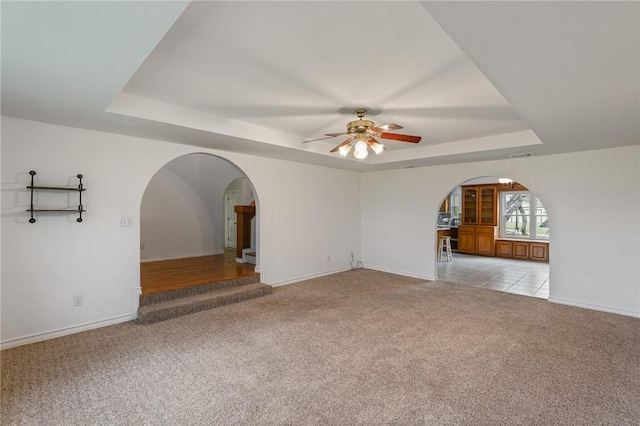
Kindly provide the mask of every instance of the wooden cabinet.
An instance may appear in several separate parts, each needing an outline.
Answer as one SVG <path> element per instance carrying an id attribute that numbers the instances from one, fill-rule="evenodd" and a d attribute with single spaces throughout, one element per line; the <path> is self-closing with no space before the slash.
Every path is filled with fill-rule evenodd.
<path id="1" fill-rule="evenodd" d="M 490 256 L 494 256 L 494 243 L 496 234 L 495 233 L 496 229 L 493 227 L 476 227 L 476 254 Z"/>
<path id="2" fill-rule="evenodd" d="M 492 186 L 479 186 L 479 192 L 478 209 L 479 225 L 493 226 L 497 225 L 497 194 L 495 186 L 491 185 Z"/>
<path id="3" fill-rule="evenodd" d="M 512 256 L 512 242 L 510 241 L 497 240 L 496 242 L 495 249 L 496 256 L 501 257 L 511 258 Z"/>
<path id="4" fill-rule="evenodd" d="M 478 185 L 476 186 L 462 186 L 462 225 L 472 225 L 497 226 L 497 191 L 495 185 Z"/>
<path id="5" fill-rule="evenodd" d="M 514 241 L 513 244 L 513 258 L 520 259 L 528 259 L 529 257 L 529 243 L 527 242 Z"/>
<path id="6" fill-rule="evenodd" d="M 533 260 L 548 261 L 549 257 L 549 245 L 544 243 L 530 243 L 530 258 Z"/>
<path id="7" fill-rule="evenodd" d="M 462 253 L 490 256 L 494 256 L 494 245 L 496 234 L 496 227 L 490 226 L 478 226 L 474 227 L 470 226 L 462 226 L 458 228 L 458 251 Z"/>
<path id="8" fill-rule="evenodd" d="M 536 242 L 508 240 L 495 240 L 495 250 L 496 256 L 501 257 L 517 259 L 522 259 L 548 262 L 548 256 L 549 244 L 545 242 Z"/>
<path id="9" fill-rule="evenodd" d="M 251 221 L 255 215 L 255 205 L 237 205 L 233 208 L 236 213 L 236 220 L 237 224 L 236 229 L 236 258 L 241 260 L 243 256 L 242 249 L 251 247 Z"/>
<path id="10" fill-rule="evenodd" d="M 475 254 L 475 233 L 473 227 L 458 227 L 458 250 L 460 253 Z"/>
<path id="11" fill-rule="evenodd" d="M 462 186 L 462 225 L 473 225 L 477 224 L 477 213 L 478 187 L 472 187 Z"/>

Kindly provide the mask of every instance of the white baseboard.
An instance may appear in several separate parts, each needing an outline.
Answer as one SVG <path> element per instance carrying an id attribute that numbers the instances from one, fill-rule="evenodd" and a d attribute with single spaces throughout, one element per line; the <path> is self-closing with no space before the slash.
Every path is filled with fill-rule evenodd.
<path id="1" fill-rule="evenodd" d="M 606 312 L 620 315 L 633 317 L 640 318 L 640 312 L 623 309 L 615 308 L 607 306 L 601 305 L 575 301 L 559 298 L 553 297 L 549 297 L 548 301 L 554 303 L 577 307 L 593 310 Z"/>
<path id="2" fill-rule="evenodd" d="M 350 267 L 343 267 L 345 268 L 340 268 L 332 270 L 319 273 L 302 276 L 295 278 L 272 283 L 265 283 L 271 286 L 276 287 L 293 284 L 299 282 L 321 277 L 347 271 L 351 269 Z"/>
<path id="3" fill-rule="evenodd" d="M 50 331 L 41 333 L 34 334 L 17 338 L 10 339 L 0 342 L 0 349 L 5 349 L 55 338 L 103 327 L 129 321 L 135 319 L 134 315 L 130 314 L 126 314 L 118 316 L 96 321 Z"/>
<path id="4" fill-rule="evenodd" d="M 145 258 L 140 260 L 140 263 L 152 262 L 169 260 L 182 259 L 188 258 L 199 257 L 224 254 L 226 252 L 223 250 L 215 250 L 211 251 L 197 253 L 179 254 L 167 256 L 161 256 Z"/>
<path id="5" fill-rule="evenodd" d="M 428 281 L 436 281 L 437 278 L 434 276 L 421 275 L 392 269 L 382 267 L 367 265 L 366 264 L 365 268 L 377 271 L 389 273 L 413 278 L 416 278 Z"/>

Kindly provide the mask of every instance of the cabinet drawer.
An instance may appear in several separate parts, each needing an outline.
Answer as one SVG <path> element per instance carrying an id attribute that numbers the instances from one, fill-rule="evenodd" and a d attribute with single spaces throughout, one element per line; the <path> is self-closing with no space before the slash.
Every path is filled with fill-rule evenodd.
<path id="1" fill-rule="evenodd" d="M 489 235 L 493 237 L 495 234 L 495 228 L 490 226 L 486 227 L 475 227 L 475 233 L 478 234 Z"/>

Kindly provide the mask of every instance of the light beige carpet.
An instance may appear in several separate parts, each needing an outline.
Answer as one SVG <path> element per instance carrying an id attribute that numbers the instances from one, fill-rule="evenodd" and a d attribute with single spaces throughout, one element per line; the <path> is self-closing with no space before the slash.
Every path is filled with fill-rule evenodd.
<path id="1" fill-rule="evenodd" d="M 632 318 L 552 304 L 543 300 L 453 284 L 433 283 L 366 270 L 355 270 L 276 289 L 272 295 L 151 325 L 128 323 L 2 351 L 1 424 L 60 425 L 117 424 L 200 425 L 354 425 L 401 424 L 410 425 L 638 425 L 640 421 L 640 320 Z"/>

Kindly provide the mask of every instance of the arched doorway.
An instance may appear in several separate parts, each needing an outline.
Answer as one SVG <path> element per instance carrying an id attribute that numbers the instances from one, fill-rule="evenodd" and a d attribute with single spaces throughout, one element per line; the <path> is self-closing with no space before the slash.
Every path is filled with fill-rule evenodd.
<path id="1" fill-rule="evenodd" d="M 549 298 L 549 253 L 550 221 L 546 210 L 540 199 L 525 186 L 510 179 L 494 177 L 481 177 L 466 181 L 452 189 L 443 199 L 439 209 L 436 230 L 439 239 L 448 237 L 452 251 L 452 260 L 448 261 L 448 256 L 440 256 L 440 244 L 436 253 L 436 272 L 439 280 L 545 299 Z"/>
<path id="2" fill-rule="evenodd" d="M 225 235 L 226 216 L 224 197 L 225 191 L 240 181 L 243 192 L 249 192 L 252 203 L 257 204 L 257 197 L 249 179 L 241 170 L 225 159 L 208 154 L 196 153 L 179 157 L 164 165 L 151 179 L 144 193 L 140 207 L 141 275 L 142 294 L 150 294 L 256 275 L 254 264 L 241 264 L 236 262 L 235 251 L 224 250 L 226 246 Z M 255 226 L 254 241 L 260 241 Z"/>

